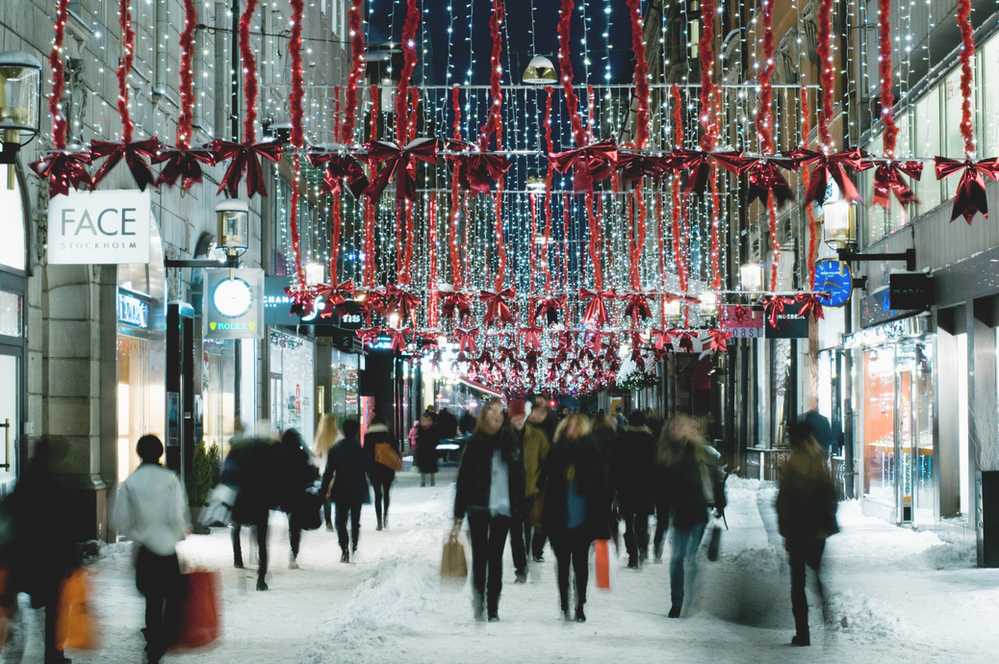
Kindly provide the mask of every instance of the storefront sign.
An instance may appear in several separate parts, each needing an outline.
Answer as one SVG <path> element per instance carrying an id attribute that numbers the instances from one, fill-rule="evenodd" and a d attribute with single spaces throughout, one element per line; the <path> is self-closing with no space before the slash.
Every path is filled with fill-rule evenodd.
<path id="1" fill-rule="evenodd" d="M 764 334 L 764 313 L 762 309 L 744 305 L 722 305 L 719 309 L 719 328 L 731 332 L 734 338 L 762 338 Z"/>
<path id="2" fill-rule="evenodd" d="M 149 304 L 137 297 L 119 289 L 117 295 L 117 316 L 118 322 L 135 327 L 145 329 L 149 329 L 149 318 L 150 308 Z"/>
<path id="3" fill-rule="evenodd" d="M 235 269 L 221 268 L 205 270 L 205 300 L 204 307 L 206 326 L 204 337 L 208 339 L 233 339 L 237 338 L 258 339 L 263 338 L 264 322 L 264 312 L 261 295 L 264 291 L 264 277 L 262 269 Z"/>
<path id="4" fill-rule="evenodd" d="M 925 335 L 928 329 L 928 320 L 925 315 L 901 319 L 860 330 L 844 337 L 844 344 L 845 348 L 874 347 L 879 346 L 906 338 L 917 337 Z"/>
<path id="5" fill-rule="evenodd" d="M 392 336 L 379 336 L 369 340 L 371 341 L 366 340 L 364 346 L 365 349 L 371 351 L 384 351 L 392 349 Z"/>
<path id="6" fill-rule="evenodd" d="M 913 273 L 890 273 L 889 278 L 889 305 L 891 310 L 913 310 L 924 311 L 929 310 L 934 301 L 933 276 L 920 272 Z"/>
<path id="7" fill-rule="evenodd" d="M 154 223 L 151 212 L 150 191 L 118 190 L 116 191 L 74 192 L 51 199 L 48 212 L 48 263 L 53 264 L 109 264 L 148 263 L 150 256 L 150 224 Z"/>
<path id="8" fill-rule="evenodd" d="M 265 295 L 264 299 L 265 321 L 267 325 L 288 325 L 293 326 L 304 325 L 337 327 L 346 330 L 356 330 L 363 327 L 364 320 L 359 311 L 359 303 L 349 300 L 347 313 L 341 316 L 334 312 L 329 316 L 322 317 L 324 302 L 318 301 L 312 313 L 306 316 L 292 315 L 291 308 L 293 303 L 284 289 L 292 284 L 292 277 L 265 277 Z M 317 328 L 316 335 L 329 336 L 332 332 L 321 332 Z"/>
<path id="9" fill-rule="evenodd" d="M 776 315 L 776 325 L 771 325 L 769 315 L 765 321 L 765 337 L 789 339 L 808 338 L 808 320 L 799 315 L 801 304 L 786 304 L 783 311 Z"/>

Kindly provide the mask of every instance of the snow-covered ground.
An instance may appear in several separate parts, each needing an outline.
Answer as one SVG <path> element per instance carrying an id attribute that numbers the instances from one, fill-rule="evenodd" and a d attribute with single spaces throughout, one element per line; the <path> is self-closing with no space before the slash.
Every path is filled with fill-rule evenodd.
<path id="1" fill-rule="evenodd" d="M 373 508 L 364 508 L 358 556 L 351 564 L 340 564 L 336 535 L 322 530 L 304 533 L 299 570 L 288 570 L 287 517 L 274 511 L 271 518 L 269 592 L 255 592 L 254 558 L 244 530 L 245 570 L 233 569 L 228 530 L 215 528 L 210 535 L 189 537 L 180 547 L 182 562 L 222 571 L 224 638 L 215 649 L 168 658 L 179 663 L 280 662 L 324 663 L 551 662 L 995 662 L 999 647 L 999 570 L 975 569 L 973 544 L 946 544 L 931 533 L 901 529 L 862 515 L 856 502 L 842 503 L 838 514 L 842 532 L 829 540 L 824 561 L 824 580 L 831 610 L 824 629 L 818 605 L 811 606 L 812 647 L 799 649 L 788 645 L 793 634 L 788 570 L 772 507 L 776 489 L 770 484 L 731 478 L 728 484 L 730 530 L 723 534 L 719 561 L 709 562 L 701 552 L 697 579 L 681 619 L 669 620 L 668 564 L 647 564 L 641 571 L 619 569 L 612 591 L 595 590 L 591 573 L 585 623 L 564 624 L 559 613 L 553 555 L 547 549 L 545 562 L 530 566 L 528 584 L 515 586 L 512 560 L 507 550 L 499 623 L 475 623 L 472 618 L 469 583 L 457 588 L 442 585 L 438 572 L 442 545 L 449 529 L 455 468 L 444 468 L 434 488 L 419 488 L 415 472 L 402 473 L 393 488 L 389 530 L 375 532 Z M 128 543 L 110 546 L 91 568 L 93 600 L 103 631 L 101 651 L 69 651 L 74 662 L 142 662 L 143 601 L 135 589 Z M 24 662 L 40 662 L 40 616 L 25 610 L 29 638 Z"/>

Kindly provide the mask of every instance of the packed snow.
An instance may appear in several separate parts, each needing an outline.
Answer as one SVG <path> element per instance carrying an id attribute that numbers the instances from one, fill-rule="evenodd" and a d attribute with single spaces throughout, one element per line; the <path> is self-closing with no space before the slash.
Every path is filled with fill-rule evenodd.
<path id="1" fill-rule="evenodd" d="M 976 569 L 973 540 L 947 544 L 931 532 L 917 532 L 863 516 L 857 501 L 841 503 L 838 515 L 841 531 L 828 541 L 822 574 L 828 600 L 825 624 L 814 590 L 810 585 L 812 647 L 791 647 L 793 628 L 788 567 L 773 508 L 776 489 L 771 483 L 731 478 L 728 483 L 727 531 L 723 532 L 719 561 L 709 562 L 701 550 L 696 578 L 680 619 L 669 619 L 668 545 L 662 565 L 650 561 L 640 570 L 627 570 L 622 560 L 610 592 L 595 589 L 592 564 L 585 623 L 562 623 L 552 553 L 546 548 L 545 562 L 529 565 L 529 583 L 515 586 L 512 559 L 507 549 L 498 623 L 477 623 L 472 619 L 470 582 L 442 583 L 439 573 L 441 549 L 451 525 L 455 469 L 447 466 L 438 474 L 436 487 L 419 488 L 416 472 L 402 472 L 393 488 L 388 530 L 375 531 L 373 508 L 364 508 L 358 554 L 350 564 L 341 564 L 336 534 L 322 530 L 304 533 L 298 569 L 288 570 L 287 516 L 275 511 L 271 514 L 269 592 L 255 592 L 255 553 L 244 528 L 245 569 L 234 569 L 228 529 L 190 537 L 178 548 L 183 564 L 221 572 L 224 636 L 215 648 L 168 658 L 181 663 L 283 662 L 359 664 L 469 662 L 907 662 L 994 662 L 999 646 L 999 570 Z M 102 642 L 100 651 L 68 651 L 74 662 L 142 662 L 143 601 L 135 589 L 128 542 L 105 547 L 90 566 L 92 603 L 100 619 Z M 25 663 L 41 662 L 41 612 L 24 610 Z"/>

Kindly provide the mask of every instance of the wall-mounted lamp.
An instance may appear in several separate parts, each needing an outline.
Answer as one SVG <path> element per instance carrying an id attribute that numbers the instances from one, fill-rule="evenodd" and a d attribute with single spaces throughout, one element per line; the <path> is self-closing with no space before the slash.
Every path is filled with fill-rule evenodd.
<path id="1" fill-rule="evenodd" d="M 750 292 L 761 292 L 763 288 L 764 275 L 762 266 L 758 263 L 747 263 L 740 267 L 740 282 L 743 291 Z"/>
<path id="2" fill-rule="evenodd" d="M 840 198 L 826 202 L 823 206 L 823 218 L 825 241 L 828 245 L 836 249 L 841 249 L 856 243 L 856 213 L 854 205 L 848 200 Z"/>
<path id="3" fill-rule="evenodd" d="M 325 265 L 318 263 L 309 263 L 304 266 L 306 286 L 311 286 L 309 287 L 323 284 L 325 280 Z"/>
<path id="4" fill-rule="evenodd" d="M 238 199 L 229 199 L 220 202 L 214 207 L 218 225 L 218 247 L 224 250 L 231 266 L 235 266 L 239 258 L 249 247 L 249 206 L 245 201 Z"/>
<path id="5" fill-rule="evenodd" d="M 17 152 L 37 136 L 40 126 L 40 111 L 41 89 L 40 82 L 42 66 L 36 58 L 24 51 L 5 51 L 0 54 L 0 137 L 4 143 L 0 155 L 0 163 L 7 164 L 7 186 L 10 191 L 14 189 L 16 180 L 14 165 Z"/>
<path id="6" fill-rule="evenodd" d="M 718 307 L 718 297 L 716 293 L 709 291 L 704 291 L 698 297 L 701 302 L 699 306 L 700 314 L 707 318 L 713 317 L 717 313 Z"/>

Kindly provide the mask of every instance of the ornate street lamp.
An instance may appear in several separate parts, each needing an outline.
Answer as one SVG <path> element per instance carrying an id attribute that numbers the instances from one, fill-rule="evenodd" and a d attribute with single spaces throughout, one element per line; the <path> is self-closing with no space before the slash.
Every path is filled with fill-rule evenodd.
<path id="1" fill-rule="evenodd" d="M 764 278 L 762 266 L 758 263 L 748 263 L 740 266 L 740 282 L 743 291 L 750 292 L 761 292 L 763 289 L 763 280 Z"/>
<path id="2" fill-rule="evenodd" d="M 40 83 L 42 66 L 36 58 L 29 54 L 21 51 L 5 51 L 0 54 L 0 137 L 4 143 L 0 155 L 0 162 L 7 165 L 7 186 L 11 191 L 15 185 L 15 171 L 14 167 L 17 151 L 37 136 L 40 125 Z"/>
<path id="3" fill-rule="evenodd" d="M 530 61 L 524 73 L 523 82 L 528 84 L 543 85 L 550 85 L 558 82 L 558 77 L 554 65 L 550 59 L 544 56 L 536 55 Z"/>
<path id="4" fill-rule="evenodd" d="M 224 250 L 231 267 L 235 267 L 239 257 L 249 248 L 249 206 L 245 201 L 237 199 L 227 199 L 216 204 L 215 209 L 218 225 L 219 248 Z"/>

